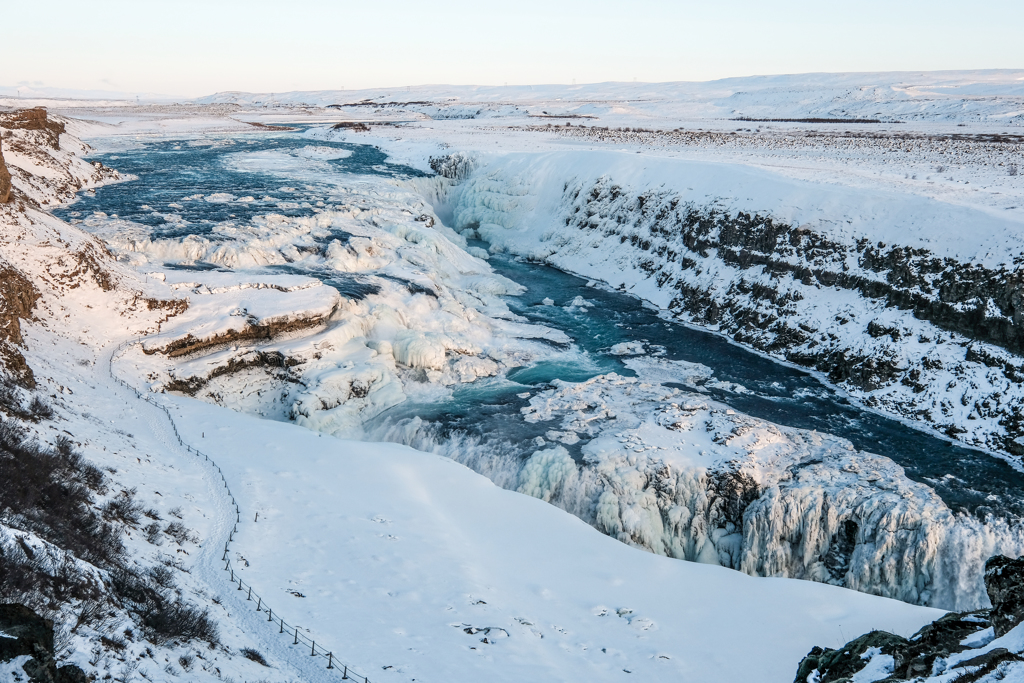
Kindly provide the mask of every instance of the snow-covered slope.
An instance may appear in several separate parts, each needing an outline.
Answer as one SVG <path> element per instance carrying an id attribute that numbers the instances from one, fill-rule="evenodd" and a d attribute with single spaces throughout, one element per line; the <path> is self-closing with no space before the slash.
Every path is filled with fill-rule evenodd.
<path id="1" fill-rule="evenodd" d="M 232 548 L 243 578 L 327 643 L 364 662 L 370 680 L 619 680 L 628 673 L 649 680 L 788 681 L 810 643 L 870 624 L 889 624 L 905 634 L 938 612 L 818 584 L 781 579 L 756 579 L 718 567 L 671 560 L 625 546 L 542 501 L 502 489 L 451 460 L 401 447 L 331 439 L 297 427 L 266 421 L 176 398 L 172 410 L 186 439 L 217 455 L 246 515 Z"/>

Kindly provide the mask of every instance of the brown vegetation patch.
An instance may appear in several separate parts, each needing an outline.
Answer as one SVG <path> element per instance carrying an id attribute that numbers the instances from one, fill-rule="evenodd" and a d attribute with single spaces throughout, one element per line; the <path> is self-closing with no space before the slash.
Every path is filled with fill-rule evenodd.
<path id="1" fill-rule="evenodd" d="M 168 300 L 152 298 L 145 299 L 149 311 L 164 311 L 164 313 L 157 322 L 161 324 L 169 319 L 185 312 L 189 308 L 189 303 L 188 299 L 168 299 Z"/>
<path id="2" fill-rule="evenodd" d="M 83 249 L 60 257 L 57 261 L 58 264 L 68 268 L 66 272 L 54 274 L 54 278 L 72 290 L 80 287 L 86 276 L 90 276 L 103 291 L 113 291 L 117 285 L 117 279 L 100 264 L 104 257 L 111 258 L 104 246 L 98 248 L 92 244 L 87 244 Z M 97 253 L 102 249 L 104 253 Z"/>

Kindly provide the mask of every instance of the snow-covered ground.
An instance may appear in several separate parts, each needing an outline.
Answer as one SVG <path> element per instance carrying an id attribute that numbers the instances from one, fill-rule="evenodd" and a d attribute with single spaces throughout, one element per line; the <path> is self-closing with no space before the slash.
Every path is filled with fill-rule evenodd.
<path id="1" fill-rule="evenodd" d="M 451 460 L 399 446 L 332 439 L 298 427 L 266 421 L 176 398 L 172 410 L 185 438 L 218 458 L 245 513 L 231 553 L 242 577 L 291 619 L 334 645 L 350 661 L 360 660 L 370 680 L 626 680 L 630 675 L 649 680 L 785 681 L 814 640 L 882 623 L 906 634 L 938 612 L 811 582 L 753 578 L 718 567 L 676 561 L 627 547 L 541 500 L 505 490 Z"/>
<path id="2" fill-rule="evenodd" d="M 707 324 L 742 343 L 830 374 L 868 405 L 1007 453 L 1018 436 L 1014 293 L 1024 188 L 1011 169 L 1020 157 L 1020 73 L 812 76 L 652 87 L 634 84 L 515 91 L 427 88 L 407 92 L 213 96 L 207 105 L 77 107 L 67 129 L 129 155 L 136 138 L 261 130 L 256 124 L 383 121 L 368 132 L 320 127 L 309 138 L 376 143 L 396 161 L 449 177 L 343 180 L 304 218 L 267 213 L 199 235 L 165 237 L 115 216 L 85 216 L 80 225 L 104 239 L 120 263 L 97 251 L 84 285 L 66 288 L 50 273 L 35 321 L 24 320 L 26 359 L 84 451 L 165 518 L 175 506 L 198 538 L 175 549 L 183 586 L 194 601 L 215 597 L 223 644 L 185 672 L 177 650 L 162 648 L 147 669 L 150 680 L 186 676 L 321 677 L 235 597 L 215 561 L 232 515 L 202 466 L 177 448 L 160 413 L 105 378 L 105 356 L 115 343 L 144 331 L 154 336 L 116 361 L 115 372 L 140 389 L 183 391 L 240 412 L 169 396 L 179 432 L 222 465 L 245 518 L 231 551 L 247 582 L 372 679 L 616 678 L 633 674 L 652 679 L 787 680 L 811 644 L 876 627 L 909 634 L 936 611 L 807 581 L 761 577 L 642 552 L 628 545 L 761 575 L 812 578 L 917 602 L 954 607 L 979 602 L 977 566 L 991 551 L 1020 552 L 1016 529 L 955 518 L 935 494 L 885 458 L 855 451 L 843 439 L 783 428 L 742 415 L 699 394 L 708 370 L 636 357 L 635 379 L 605 373 L 585 382 L 560 382 L 530 398 L 525 420 L 556 420 L 514 480 L 491 473 L 509 492 L 453 461 L 399 446 L 340 440 L 324 435 L 357 436 L 363 421 L 408 398 L 443 400 L 455 387 L 551 357 L 569 342 L 563 333 L 516 317 L 502 299 L 521 288 L 493 271 L 467 237 L 623 288 L 684 320 Z M 4 214 L 24 237 L 5 246 L 3 258 L 41 279 L 52 261 L 81 277 L 57 252 L 93 238 L 34 209 L 27 218 Z M 311 143 L 305 154 L 239 154 L 234 170 L 274 174 L 296 186 L 328 173 L 331 156 Z M 926 321 L 870 288 L 882 282 L 950 307 Z M 94 632 L 85 630 L 75 660 L 97 671 L 117 670 L 116 656 L 87 660 Z M 852 118 L 879 118 L 887 123 L 735 122 L 736 118 Z M 140 538 L 130 547 L 141 563 L 157 562 L 161 549 Z M 269 674 L 237 654 L 248 643 L 270 658 Z M 35 166 L 8 158 L 25 193 Z M 163 266 L 202 262 L 236 270 L 180 271 Z M 227 187 L 205 201 L 253 204 Z M 983 331 L 954 328 L 980 309 Z M 965 282 L 976 288 L 952 303 L 942 297 Z M 43 183 L 37 201 L 67 199 Z M 259 268 L 296 265 L 299 274 L 272 274 Z M 566 451 L 587 438 L 580 464 Z M 555 502 L 614 539 L 543 501 Z"/>

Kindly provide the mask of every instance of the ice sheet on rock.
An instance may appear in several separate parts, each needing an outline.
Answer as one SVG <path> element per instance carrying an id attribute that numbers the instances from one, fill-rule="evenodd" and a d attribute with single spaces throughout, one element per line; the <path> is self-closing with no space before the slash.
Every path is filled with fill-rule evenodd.
<path id="1" fill-rule="evenodd" d="M 195 281 L 188 283 L 188 309 L 165 325 L 160 336 L 145 339 L 143 346 L 149 352 L 163 349 L 179 341 L 190 337 L 201 342 L 233 333 L 242 333 L 251 328 L 272 326 L 301 328 L 323 324 L 340 304 L 341 298 L 336 290 L 312 279 L 286 286 L 256 282 L 228 284 L 222 279 L 214 282 L 213 288 Z"/>

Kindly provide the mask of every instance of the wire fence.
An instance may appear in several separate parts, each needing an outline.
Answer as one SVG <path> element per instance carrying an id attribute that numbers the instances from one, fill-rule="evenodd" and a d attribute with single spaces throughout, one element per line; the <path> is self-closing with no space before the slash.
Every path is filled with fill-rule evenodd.
<path id="1" fill-rule="evenodd" d="M 237 591 L 246 592 L 246 601 L 255 602 L 255 611 L 267 614 L 267 622 L 269 626 L 278 628 L 278 634 L 294 639 L 292 645 L 297 646 L 302 645 L 309 650 L 310 656 L 323 658 L 326 662 L 326 668 L 341 674 L 341 680 L 353 680 L 357 683 L 370 683 L 366 677 L 351 670 L 348 665 L 338 660 L 332 652 L 302 632 L 300 627 L 286 622 L 280 615 L 276 615 L 259 594 L 254 591 L 251 585 L 247 584 L 236 574 L 229 558 L 230 544 L 238 530 L 240 519 L 240 509 L 233 495 L 223 472 L 213 459 L 185 442 L 179 433 L 175 422 L 168 408 L 115 375 L 114 370 L 114 362 L 119 352 L 142 342 L 143 338 L 139 337 L 124 342 L 112 351 L 109 361 L 109 372 L 112 379 L 125 388 L 134 393 L 136 397 L 151 404 L 164 412 L 171 426 L 178 443 L 190 453 L 204 460 L 219 474 L 226 492 L 236 512 L 236 520 L 225 544 L 222 559 L 225 572 L 229 573 L 231 582 L 237 586 Z"/>

